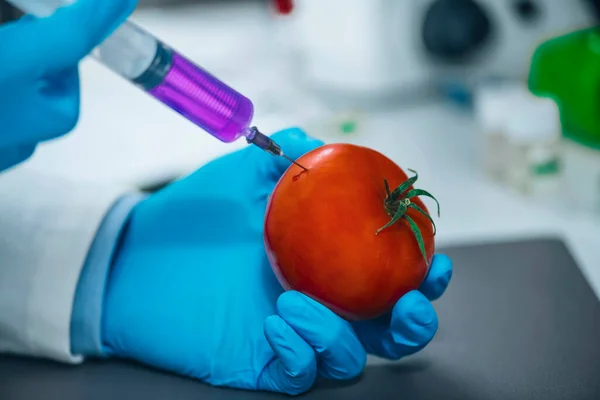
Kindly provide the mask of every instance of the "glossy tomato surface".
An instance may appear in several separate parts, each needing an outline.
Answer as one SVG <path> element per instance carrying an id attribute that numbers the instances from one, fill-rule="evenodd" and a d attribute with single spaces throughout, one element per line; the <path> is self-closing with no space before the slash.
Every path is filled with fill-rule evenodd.
<path id="1" fill-rule="evenodd" d="M 418 288 L 426 276 L 434 251 L 433 225 L 427 218 L 411 208 L 406 212 L 420 227 L 425 245 L 427 262 L 423 257 L 415 237 L 407 221 L 403 219 L 376 235 L 376 231 L 391 220 L 384 207 L 386 196 L 384 178 L 388 181 L 392 190 L 408 179 L 407 174 L 396 164 L 380 153 L 364 147 L 347 144 L 329 144 L 307 153 L 297 161 L 309 170 L 305 171 L 294 165 L 289 168 L 279 181 L 270 198 L 265 218 L 264 239 L 271 266 L 283 287 L 301 292 L 324 304 L 341 316 L 350 320 L 370 319 L 389 311 L 400 297 L 409 291 Z M 427 208 L 420 198 L 410 199 L 428 213 Z"/>

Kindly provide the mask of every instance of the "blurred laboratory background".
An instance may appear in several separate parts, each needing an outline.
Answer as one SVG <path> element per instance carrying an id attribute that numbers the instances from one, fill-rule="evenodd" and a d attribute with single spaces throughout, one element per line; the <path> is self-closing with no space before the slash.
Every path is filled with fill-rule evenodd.
<path id="1" fill-rule="evenodd" d="M 327 142 L 348 142 L 369 146 L 385 154 L 402 167 L 418 170 L 421 185 L 440 199 L 442 214 L 437 226 L 439 245 L 492 240 L 517 240 L 540 236 L 560 237 L 567 243 L 596 291 L 600 295 L 600 0 L 294 0 L 292 11 L 279 9 L 275 0 L 141 0 L 132 20 L 250 98 L 255 106 L 255 124 L 267 133 L 294 125 Z M 232 145 L 221 143 L 91 59 L 82 62 L 82 115 L 74 134 L 42 145 L 25 167 L 76 179 L 121 182 L 151 187 L 190 172 L 215 157 L 247 145 L 242 140 Z M 20 16 L 0 0 L 0 19 L 5 22 Z"/>

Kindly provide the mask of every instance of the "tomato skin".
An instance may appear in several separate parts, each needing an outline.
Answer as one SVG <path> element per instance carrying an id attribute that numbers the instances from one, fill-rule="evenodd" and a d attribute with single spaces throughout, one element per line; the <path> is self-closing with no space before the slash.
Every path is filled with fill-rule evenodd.
<path id="1" fill-rule="evenodd" d="M 411 208 L 406 212 L 419 226 L 424 240 L 427 262 L 420 251 L 417 241 L 407 222 L 403 219 L 376 235 L 376 231 L 391 220 L 384 207 L 386 195 L 384 177 L 392 190 L 408 179 L 407 174 L 392 161 L 380 153 L 364 147 L 348 144 L 329 144 L 316 149 L 301 157 L 298 162 L 307 168 L 307 173 L 293 164 L 279 180 L 269 200 L 265 218 L 264 241 L 271 266 L 281 285 L 287 290 L 296 290 L 318 301 L 348 320 L 361 320 L 374 318 L 388 312 L 404 294 L 419 287 L 426 276 L 435 249 L 433 226 L 427 218 Z M 421 199 L 414 197 L 412 201 L 429 213 Z"/>

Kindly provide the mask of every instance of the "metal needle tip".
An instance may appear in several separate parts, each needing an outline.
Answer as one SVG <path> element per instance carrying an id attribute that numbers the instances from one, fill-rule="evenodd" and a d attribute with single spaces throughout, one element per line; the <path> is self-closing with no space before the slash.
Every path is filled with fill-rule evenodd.
<path id="1" fill-rule="evenodd" d="M 306 171 L 308 171 L 309 170 L 297 162 L 286 155 L 282 153 L 281 156 L 283 157 L 292 163 L 296 165 Z"/>

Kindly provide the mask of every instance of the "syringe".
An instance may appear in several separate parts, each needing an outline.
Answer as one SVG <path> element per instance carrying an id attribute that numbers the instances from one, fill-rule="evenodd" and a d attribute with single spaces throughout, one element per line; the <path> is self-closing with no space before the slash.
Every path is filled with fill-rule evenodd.
<path id="1" fill-rule="evenodd" d="M 230 143 L 244 136 L 246 140 L 271 154 L 285 158 L 304 169 L 301 165 L 284 154 L 280 146 L 267 136 L 263 134 L 255 127 L 250 127 L 253 116 L 254 107 L 251 101 L 166 45 L 128 19 L 90 53 L 94 58 L 107 67 L 142 89 L 151 96 L 168 106 L 210 134 L 223 142 Z M 44 17 L 52 14 L 60 7 L 69 5 L 77 0 L 7 0 L 15 7 L 28 14 L 38 17 Z"/>

